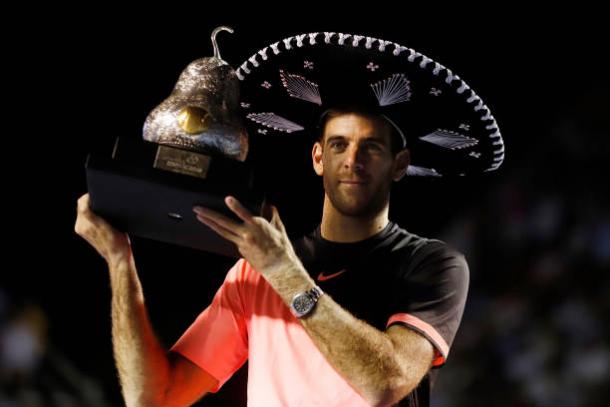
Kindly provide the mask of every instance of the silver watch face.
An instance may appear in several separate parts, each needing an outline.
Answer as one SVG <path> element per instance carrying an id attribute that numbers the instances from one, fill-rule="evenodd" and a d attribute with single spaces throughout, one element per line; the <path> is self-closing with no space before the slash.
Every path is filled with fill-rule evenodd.
<path id="1" fill-rule="evenodd" d="M 311 296 L 306 293 L 301 293 L 294 298 L 292 303 L 292 307 L 297 316 L 301 316 L 306 314 L 312 309 L 316 302 Z"/>

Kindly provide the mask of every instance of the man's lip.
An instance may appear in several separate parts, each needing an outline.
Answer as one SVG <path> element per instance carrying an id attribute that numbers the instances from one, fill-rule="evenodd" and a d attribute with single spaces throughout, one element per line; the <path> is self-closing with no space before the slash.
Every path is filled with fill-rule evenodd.
<path id="1" fill-rule="evenodd" d="M 342 183 L 353 184 L 365 184 L 365 181 L 354 181 L 348 180 L 339 181 Z"/>

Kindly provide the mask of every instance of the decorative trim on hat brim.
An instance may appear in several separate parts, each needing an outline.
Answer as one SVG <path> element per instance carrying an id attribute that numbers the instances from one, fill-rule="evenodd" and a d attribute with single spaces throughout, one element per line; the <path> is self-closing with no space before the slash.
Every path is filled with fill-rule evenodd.
<path id="1" fill-rule="evenodd" d="M 504 160 L 505 152 L 503 139 L 495 119 L 489 109 L 469 85 L 449 69 L 424 55 L 412 49 L 393 42 L 366 36 L 332 32 L 313 32 L 289 37 L 274 43 L 258 51 L 245 61 L 236 71 L 237 76 L 241 81 L 267 61 L 271 54 L 277 55 L 283 52 L 288 52 L 295 47 L 299 48 L 305 45 L 331 44 L 348 47 L 363 47 L 368 50 L 376 50 L 381 53 L 391 51 L 394 56 L 404 58 L 409 62 L 415 64 L 422 70 L 427 69 L 429 65 L 433 65 L 432 74 L 444 78 L 445 82 L 455 88 L 456 93 L 463 96 L 474 112 L 480 113 L 480 121 L 487 122 L 485 129 L 490 131 L 489 138 L 494 146 L 492 163 L 484 172 L 494 171 L 499 168 Z M 303 78 L 296 75 L 289 76 L 284 74 L 283 78 L 285 87 L 289 90 L 298 87 L 306 89 L 305 93 L 292 92 L 291 96 L 304 99 L 314 103 L 320 103 L 317 87 Z M 438 134 L 423 140 L 447 146 L 449 148 L 458 148 L 469 145 L 473 141 L 464 136 L 455 135 L 451 141 L 446 133 L 442 138 Z M 395 94 L 384 93 L 384 88 L 388 83 L 379 83 L 373 88 L 384 103 L 404 99 L 410 97 L 408 87 L 403 86 L 400 92 Z M 278 116 L 278 126 L 270 126 L 266 120 L 265 125 L 287 133 L 303 127 Z M 435 170 L 419 167 L 411 166 L 408 175 L 443 176 Z M 387 79 L 393 81 L 405 81 L 402 77 Z"/>

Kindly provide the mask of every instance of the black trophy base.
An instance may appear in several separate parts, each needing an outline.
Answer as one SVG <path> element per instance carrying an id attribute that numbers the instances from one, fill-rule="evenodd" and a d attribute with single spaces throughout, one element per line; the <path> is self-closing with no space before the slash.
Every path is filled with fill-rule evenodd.
<path id="1" fill-rule="evenodd" d="M 261 215 L 264 198 L 262 191 L 256 191 L 253 171 L 247 164 L 220 156 L 208 156 L 159 145 L 142 140 L 126 138 L 117 138 L 112 155 L 91 154 L 87 157 L 86 170 L 91 209 L 115 227 L 132 235 L 237 258 L 241 256 L 234 243 L 225 239 L 197 220 L 192 208 L 197 205 L 209 208 L 241 222 L 226 206 L 223 199 L 228 195 L 234 196 L 254 214 Z"/>

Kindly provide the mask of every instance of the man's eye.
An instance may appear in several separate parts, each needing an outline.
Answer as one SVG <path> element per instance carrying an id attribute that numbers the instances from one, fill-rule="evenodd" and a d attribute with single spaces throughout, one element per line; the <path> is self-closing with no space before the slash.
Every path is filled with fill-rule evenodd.
<path id="1" fill-rule="evenodd" d="M 344 146 L 345 143 L 341 142 L 331 142 L 330 145 L 331 148 L 340 147 Z"/>

